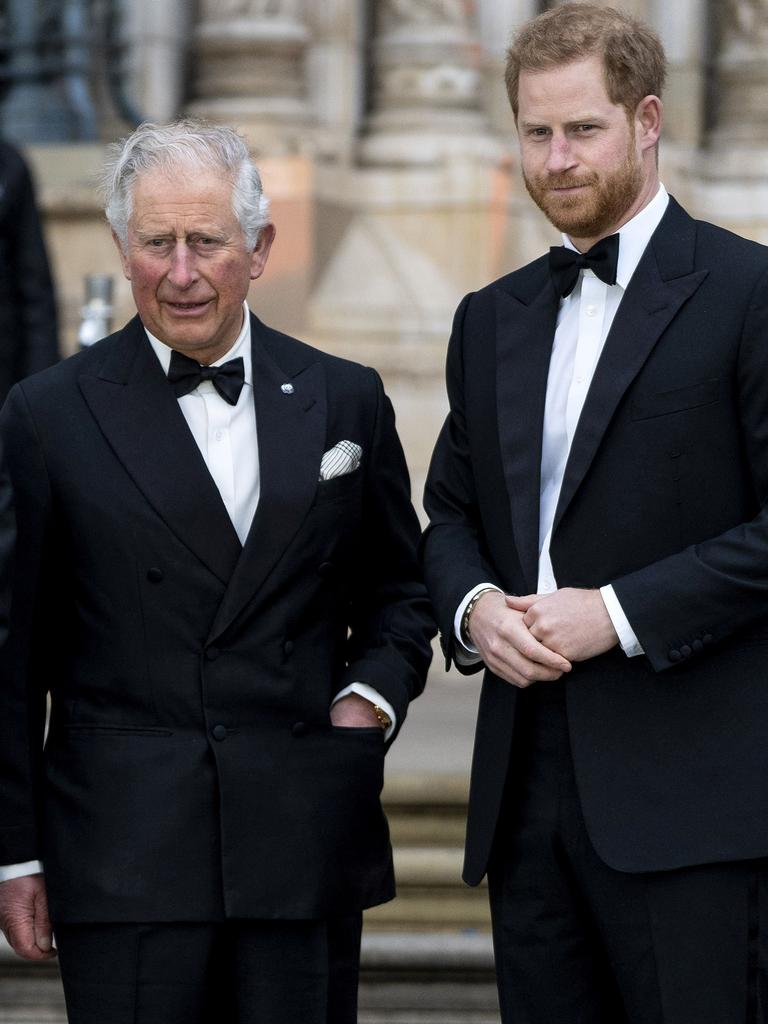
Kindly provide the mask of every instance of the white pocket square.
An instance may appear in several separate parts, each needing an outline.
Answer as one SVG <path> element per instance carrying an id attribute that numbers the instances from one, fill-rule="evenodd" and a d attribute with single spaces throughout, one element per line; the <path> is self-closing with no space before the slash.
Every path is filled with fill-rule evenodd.
<path id="1" fill-rule="evenodd" d="M 360 465 L 362 454 L 361 446 L 348 440 L 341 440 L 324 454 L 321 461 L 319 481 L 325 481 L 354 472 Z"/>

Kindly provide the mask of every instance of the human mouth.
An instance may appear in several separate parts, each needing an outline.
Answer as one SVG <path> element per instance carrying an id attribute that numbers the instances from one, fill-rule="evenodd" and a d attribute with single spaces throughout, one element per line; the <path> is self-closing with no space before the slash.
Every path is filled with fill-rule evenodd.
<path id="1" fill-rule="evenodd" d="M 180 302 L 166 301 L 165 304 L 175 315 L 186 316 L 196 315 L 206 310 L 212 300 L 203 300 L 205 301 L 187 302 Z"/>

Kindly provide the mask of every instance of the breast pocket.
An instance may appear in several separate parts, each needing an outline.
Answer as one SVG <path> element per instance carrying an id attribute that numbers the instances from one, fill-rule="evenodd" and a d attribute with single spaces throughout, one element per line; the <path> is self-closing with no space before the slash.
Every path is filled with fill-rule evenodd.
<path id="1" fill-rule="evenodd" d="M 722 381 L 718 377 L 690 385 L 661 392 L 634 396 L 632 403 L 631 412 L 633 420 L 642 420 L 684 411 L 716 403 L 720 399 Z"/>
<path id="2" fill-rule="evenodd" d="M 362 479 L 362 472 L 359 468 L 353 472 L 327 480 L 320 481 L 318 485 L 314 505 L 351 500 L 360 494 Z"/>

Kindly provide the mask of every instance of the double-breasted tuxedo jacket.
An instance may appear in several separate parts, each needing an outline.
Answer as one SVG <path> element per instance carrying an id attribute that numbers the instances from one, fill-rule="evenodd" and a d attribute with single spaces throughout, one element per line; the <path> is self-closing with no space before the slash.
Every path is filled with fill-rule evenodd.
<path id="1" fill-rule="evenodd" d="M 768 249 L 691 218 L 672 200 L 624 295 L 599 360 L 570 451 L 555 519 L 550 551 L 558 586 L 591 588 L 611 583 L 646 655 L 628 659 L 619 648 L 573 667 L 565 683 L 573 762 L 588 833 L 601 859 L 622 872 L 648 871 L 768 855 L 768 388 Z M 534 593 L 537 581 L 541 442 L 547 375 L 559 304 L 544 257 L 463 300 L 456 315 L 446 368 L 451 410 L 436 446 L 424 501 L 432 522 L 423 544 L 426 572 L 447 659 L 454 657 L 453 616 L 466 592 L 486 580 L 513 594 Z M 486 670 L 482 688 L 471 787 L 465 878 L 475 884 L 484 875 L 500 810 L 518 691 Z"/>
<path id="2" fill-rule="evenodd" d="M 400 724 L 423 683 L 430 656 L 430 612 L 416 562 L 418 523 L 409 501 L 407 473 L 390 406 L 374 371 L 331 357 L 268 328 L 252 317 L 253 374 L 261 484 L 259 507 L 243 548 L 139 320 L 89 350 L 15 387 L 1 415 L 2 440 L 16 504 L 18 534 L 9 635 L 1 655 L 0 863 L 43 858 L 54 921 L 218 920 L 223 917 L 310 918 L 353 912 L 393 896 L 391 852 L 379 800 L 385 746 L 382 729 L 334 729 L 328 715 L 333 696 L 353 680 L 370 684 L 394 706 Z M 362 465 L 351 474 L 318 483 L 322 453 L 344 438 L 362 446 Z M 42 755 L 44 694 L 51 695 L 50 730 Z"/>

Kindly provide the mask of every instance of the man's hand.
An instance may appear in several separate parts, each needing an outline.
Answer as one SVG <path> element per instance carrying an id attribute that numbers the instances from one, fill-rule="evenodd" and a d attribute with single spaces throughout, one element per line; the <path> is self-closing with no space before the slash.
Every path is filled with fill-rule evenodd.
<path id="1" fill-rule="evenodd" d="M 571 669 L 570 662 L 537 639 L 525 624 L 523 612 L 511 607 L 501 592 L 489 590 L 480 597 L 472 610 L 469 625 L 472 643 L 478 650 L 486 666 L 499 677 L 520 688 L 525 688 L 535 682 L 556 680 Z"/>
<path id="2" fill-rule="evenodd" d="M 11 946 L 18 955 L 28 960 L 48 960 L 57 954 L 52 946 L 52 930 L 48 913 L 47 898 L 44 877 L 40 874 L 16 878 L 0 883 L 0 928 Z"/>
<path id="3" fill-rule="evenodd" d="M 619 640 L 599 590 L 564 588 L 549 594 L 520 597 L 507 595 L 507 606 L 522 614 L 524 623 L 536 639 L 572 662 L 583 661 L 603 653 L 616 646 Z"/>
<path id="4" fill-rule="evenodd" d="M 333 726 L 350 727 L 382 727 L 375 713 L 373 704 L 356 693 L 350 693 L 339 700 L 331 707 L 330 716 Z"/>

